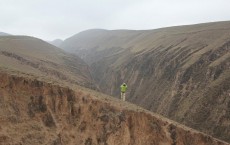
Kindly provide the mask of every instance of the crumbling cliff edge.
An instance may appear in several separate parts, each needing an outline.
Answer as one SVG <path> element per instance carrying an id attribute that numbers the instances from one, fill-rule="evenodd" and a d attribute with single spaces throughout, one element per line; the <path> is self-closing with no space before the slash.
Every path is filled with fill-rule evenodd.
<path id="1" fill-rule="evenodd" d="M 191 129 L 145 110 L 137 106 L 111 98 L 100 98 L 100 96 L 81 90 L 73 90 L 69 88 L 39 80 L 34 78 L 17 75 L 13 75 L 5 72 L 0 72 L 0 144 L 19 145 L 51 145 L 70 145 L 74 144 L 83 145 L 165 145 L 228 145 L 228 143 L 220 141 L 212 137 Z"/>

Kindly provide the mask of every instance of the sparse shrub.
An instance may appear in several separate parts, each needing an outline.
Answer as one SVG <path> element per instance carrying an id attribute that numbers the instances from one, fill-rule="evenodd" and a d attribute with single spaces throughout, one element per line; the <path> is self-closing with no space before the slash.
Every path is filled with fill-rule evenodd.
<path id="1" fill-rule="evenodd" d="M 45 126 L 50 127 L 54 127 L 55 125 L 54 119 L 53 118 L 51 114 L 50 113 L 46 113 L 43 118 L 43 124 L 44 122 Z"/>
<path id="2" fill-rule="evenodd" d="M 82 132 L 86 130 L 87 125 L 85 121 L 82 121 L 79 127 L 79 130 Z"/>
<path id="3" fill-rule="evenodd" d="M 93 139 L 89 138 L 85 140 L 85 145 L 92 145 L 92 140 Z"/>

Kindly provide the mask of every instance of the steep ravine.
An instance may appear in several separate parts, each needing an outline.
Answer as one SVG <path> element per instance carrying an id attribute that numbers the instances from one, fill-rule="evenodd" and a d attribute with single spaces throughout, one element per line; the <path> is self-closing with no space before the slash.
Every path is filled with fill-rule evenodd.
<path id="1" fill-rule="evenodd" d="M 112 58 L 105 59 L 92 65 L 92 68 L 94 76 L 100 76 L 100 78 L 95 77 L 103 92 L 119 97 L 119 85 L 124 81 L 129 85 L 129 89 L 127 93 L 128 100 L 147 109 L 161 114 L 186 125 L 227 141 L 230 141 L 230 131 L 229 122 L 230 118 L 229 114 L 230 110 L 229 106 L 230 102 L 230 57 L 229 53 L 230 47 L 230 42 L 225 42 L 225 43 L 198 56 L 204 50 L 200 49 L 193 51 L 189 49 L 181 49 L 181 52 L 170 52 L 170 48 L 168 48 L 169 53 L 155 50 L 138 55 L 130 58 L 131 60 L 126 62 L 115 69 L 107 68 L 105 66 Z M 192 59 L 193 63 L 189 63 Z"/>
<path id="2" fill-rule="evenodd" d="M 74 145 L 154 145 L 226 145 L 228 144 L 215 139 L 199 132 L 183 126 L 131 104 L 108 97 L 102 98 L 86 91 L 79 90 L 75 90 L 55 84 L 48 83 L 29 77 L 19 75 L 14 75 L 4 72 L 0 72 L 0 144 L 15 145 Z"/>

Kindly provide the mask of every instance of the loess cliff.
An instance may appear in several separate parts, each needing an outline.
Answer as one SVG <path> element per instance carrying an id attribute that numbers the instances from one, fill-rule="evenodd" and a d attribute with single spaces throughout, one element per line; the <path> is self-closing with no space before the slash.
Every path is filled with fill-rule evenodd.
<path id="1" fill-rule="evenodd" d="M 19 73 L 16 75 L 7 71 L 0 71 L 0 144 L 5 145 L 77 145 L 164 145 L 228 145 L 228 143 L 223 142 L 204 134 L 186 127 L 133 105 L 126 102 L 121 102 L 118 100 L 101 94 L 80 89 L 71 89 L 60 84 L 55 84 L 42 81 L 35 78 L 28 77 L 27 75 Z"/>

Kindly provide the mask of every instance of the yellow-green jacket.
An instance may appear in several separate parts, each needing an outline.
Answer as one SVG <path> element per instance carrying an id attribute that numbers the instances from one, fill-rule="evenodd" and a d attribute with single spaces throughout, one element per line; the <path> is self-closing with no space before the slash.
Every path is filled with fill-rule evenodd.
<path id="1" fill-rule="evenodd" d="M 121 88 L 121 92 L 124 93 L 125 93 L 127 89 L 127 85 L 125 84 L 123 84 L 119 87 Z"/>

